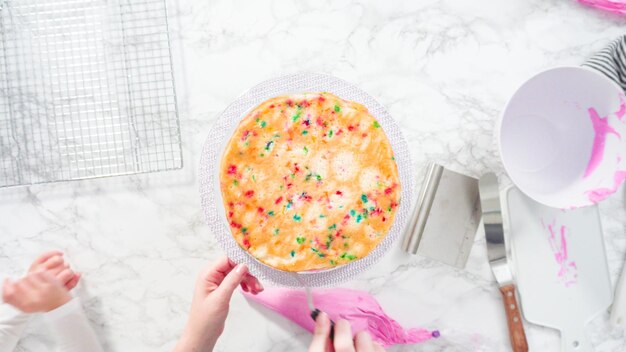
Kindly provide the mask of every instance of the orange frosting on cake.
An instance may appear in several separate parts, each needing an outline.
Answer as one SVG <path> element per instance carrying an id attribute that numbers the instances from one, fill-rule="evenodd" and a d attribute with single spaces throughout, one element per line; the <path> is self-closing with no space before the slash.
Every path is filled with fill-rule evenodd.
<path id="1" fill-rule="evenodd" d="M 262 103 L 247 114 L 237 128 L 222 156 L 220 179 L 224 205 L 232 234 L 239 245 L 260 261 L 272 267 L 287 271 L 301 271 L 327 269 L 365 257 L 381 242 L 391 228 L 400 199 L 400 186 L 398 172 L 391 146 L 381 126 L 365 107 L 355 102 L 347 101 L 329 93 L 306 93 L 272 98 Z"/>

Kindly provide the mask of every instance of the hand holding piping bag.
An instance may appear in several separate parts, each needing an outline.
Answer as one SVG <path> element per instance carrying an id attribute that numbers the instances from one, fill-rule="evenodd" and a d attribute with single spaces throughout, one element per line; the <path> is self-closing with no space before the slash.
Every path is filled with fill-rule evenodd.
<path id="1" fill-rule="evenodd" d="M 353 337 L 350 323 L 348 321 L 341 319 L 337 321 L 334 327 L 334 337 L 331 342 L 330 334 L 331 330 L 331 322 L 326 313 L 321 312 L 317 317 L 312 341 L 308 351 L 309 352 L 380 352 L 385 350 L 378 344 L 373 342 L 371 337 L 368 333 L 363 331 L 358 333 Z"/>

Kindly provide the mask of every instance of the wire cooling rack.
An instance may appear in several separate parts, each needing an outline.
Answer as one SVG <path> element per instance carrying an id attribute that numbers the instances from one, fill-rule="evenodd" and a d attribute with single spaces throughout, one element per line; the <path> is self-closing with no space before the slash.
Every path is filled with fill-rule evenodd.
<path id="1" fill-rule="evenodd" d="M 0 0 L 0 187 L 168 170 L 182 168 L 181 140 L 172 68 L 165 0 Z"/>

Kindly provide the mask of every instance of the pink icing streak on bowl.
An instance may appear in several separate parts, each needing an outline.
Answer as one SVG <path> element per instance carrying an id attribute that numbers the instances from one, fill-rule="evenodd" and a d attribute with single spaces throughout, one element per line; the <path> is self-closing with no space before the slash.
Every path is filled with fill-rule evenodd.
<path id="1" fill-rule="evenodd" d="M 560 67 L 541 72 L 524 83 L 514 94 L 504 110 L 498 131 L 502 158 L 506 171 L 514 183 L 531 198 L 546 205 L 559 208 L 573 208 L 594 204 L 606 198 L 615 192 L 626 178 L 626 166 L 622 155 L 626 152 L 626 100 L 624 93 L 615 83 L 593 70 L 577 67 Z"/>
<path id="2" fill-rule="evenodd" d="M 591 157 L 586 171 L 584 177 L 590 177 L 603 162 L 608 148 L 609 155 L 612 151 L 616 151 L 616 165 L 610 167 L 616 169 L 613 173 L 612 182 L 604 187 L 598 187 L 587 191 L 586 194 L 591 202 L 597 203 L 607 198 L 617 191 L 626 178 L 626 165 L 623 165 L 623 159 L 622 155 L 625 151 L 626 142 L 622 138 L 626 123 L 624 117 L 626 114 L 626 98 L 623 94 L 619 96 L 620 102 L 619 109 L 612 114 L 605 117 L 600 117 L 594 108 L 589 108 L 590 117 L 594 128 L 595 134 L 594 142 Z M 616 147 L 607 146 L 607 139 L 612 136 L 617 139 L 617 143 Z"/>

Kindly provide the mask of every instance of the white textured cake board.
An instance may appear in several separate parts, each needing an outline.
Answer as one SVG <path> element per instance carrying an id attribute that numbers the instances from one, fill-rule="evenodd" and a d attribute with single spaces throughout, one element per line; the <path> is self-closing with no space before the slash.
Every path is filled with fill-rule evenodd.
<path id="1" fill-rule="evenodd" d="M 257 85 L 237 99 L 223 111 L 207 137 L 201 156 L 200 185 L 201 200 L 206 222 L 229 258 L 238 263 L 246 263 L 251 273 L 260 278 L 268 280 L 280 285 L 295 287 L 302 287 L 302 282 L 311 287 L 335 285 L 354 277 L 378 261 L 391 246 L 401 235 L 410 215 L 410 206 L 414 193 L 413 182 L 414 176 L 407 144 L 398 126 L 383 106 L 366 93 L 350 83 L 329 75 L 312 73 L 301 73 L 271 79 Z M 401 185 L 401 200 L 390 232 L 368 256 L 350 263 L 324 271 L 292 273 L 275 269 L 260 262 L 239 246 L 231 234 L 223 204 L 219 181 L 220 162 L 224 149 L 239 123 L 249 111 L 267 99 L 281 95 L 303 93 L 308 92 L 328 92 L 347 100 L 358 102 L 365 106 L 380 124 L 390 141 L 398 168 Z"/>

